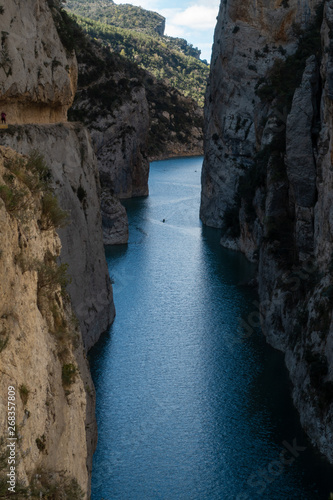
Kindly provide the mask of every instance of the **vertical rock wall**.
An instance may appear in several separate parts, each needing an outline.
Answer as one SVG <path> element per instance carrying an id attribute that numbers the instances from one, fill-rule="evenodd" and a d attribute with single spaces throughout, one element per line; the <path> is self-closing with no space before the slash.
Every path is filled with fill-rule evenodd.
<path id="1" fill-rule="evenodd" d="M 60 260 L 69 264 L 69 271 L 72 281 L 68 288 L 75 312 L 79 320 L 84 343 L 87 350 L 97 341 L 101 333 L 106 330 L 113 320 L 115 312 L 113 302 L 112 289 L 105 259 L 102 236 L 102 225 L 100 211 L 99 178 L 96 160 L 93 152 L 89 135 L 86 129 L 80 125 L 67 123 L 68 124 L 47 125 L 12 126 L 0 136 L 0 144 L 9 146 L 22 154 L 27 155 L 36 148 L 44 157 L 46 162 L 51 169 L 54 182 L 54 188 L 63 209 L 69 211 L 69 224 L 64 228 L 59 230 L 62 246 Z"/>
<path id="2" fill-rule="evenodd" d="M 210 76 L 206 95 L 205 118 L 205 155 L 202 180 L 201 218 L 206 225 L 222 228 L 225 211 L 234 205 L 234 200 L 237 190 L 239 178 L 252 163 L 254 154 L 260 146 L 265 120 L 268 116 L 270 110 L 264 107 L 256 94 L 256 87 L 261 78 L 265 77 L 276 58 L 284 59 L 286 55 L 295 51 L 297 39 L 293 34 L 292 27 L 294 22 L 304 23 L 319 0 L 302 2 L 291 0 L 287 2 L 265 1 L 247 1 L 229 0 L 221 3 L 214 39 Z"/>
<path id="3" fill-rule="evenodd" d="M 332 313 L 333 288 L 332 163 L 332 50 L 333 4 L 331 0 L 324 2 L 241 2 L 236 0 L 222 3 L 215 35 L 210 82 L 207 92 L 205 145 L 205 161 L 203 166 L 201 217 L 205 223 L 222 229 L 221 244 L 245 253 L 250 260 L 258 262 L 258 279 L 262 328 L 269 342 L 284 353 L 293 385 L 293 398 L 304 428 L 322 452 L 333 462 L 333 369 L 332 342 L 333 336 Z"/>
<path id="4" fill-rule="evenodd" d="M 0 477 L 1 491 L 8 498 L 27 498 L 32 487 L 37 495 L 44 494 L 54 485 L 63 498 L 78 498 L 79 487 L 84 493 L 84 499 L 89 497 L 92 462 L 92 455 L 96 445 L 95 393 L 84 351 L 81 335 L 68 299 L 61 292 L 61 281 L 50 272 L 53 260 L 60 253 L 61 243 L 53 227 L 42 226 L 42 192 L 31 189 L 32 183 L 25 182 L 25 176 L 3 166 L 5 162 L 23 161 L 15 152 L 7 148 L 0 148 L 0 217 L 1 221 L 0 242 L 0 413 L 0 452 L 1 466 Z M 15 448 L 15 494 L 8 493 L 7 475 L 9 471 L 8 456 L 8 387 L 14 388 L 15 396 L 16 437 Z M 75 372 L 69 379 L 65 380 L 63 371 L 74 368 Z M 12 203 L 7 193 L 13 191 L 15 197 Z"/>
<path id="5" fill-rule="evenodd" d="M 77 81 L 77 67 L 75 55 L 67 53 L 60 41 L 48 4 L 45 0 L 28 0 L 24 2 L 17 0 L 9 0 L 3 4 L 4 13 L 0 15 L 1 46 L 0 55 L 0 108 L 6 112 L 8 121 L 15 124 L 26 123 L 51 123 L 67 120 L 67 111 L 74 98 Z"/>
<path id="6" fill-rule="evenodd" d="M 9 0 L 4 4 L 0 14 L 1 45 L 0 56 L 0 108 L 7 113 L 9 127 L 0 133 L 0 144 L 26 155 L 36 150 L 42 155 L 51 171 L 54 191 L 61 205 L 69 214 L 69 225 L 59 230 L 60 240 L 53 227 L 43 227 L 44 207 L 42 188 L 35 190 L 22 168 L 11 171 L 2 161 L 14 158 L 16 153 L 7 149 L 0 151 L 0 216 L 1 220 L 0 247 L 0 351 L 1 463 L 6 471 L 7 465 L 3 444 L 7 436 L 7 386 L 15 386 L 17 407 L 17 483 L 17 498 L 26 498 L 32 493 L 44 497 L 53 487 L 64 498 L 89 498 L 92 460 L 97 438 L 94 410 L 95 395 L 84 350 L 92 346 L 114 318 L 112 290 L 103 247 L 100 208 L 100 190 L 96 159 L 92 149 L 89 134 L 83 126 L 66 123 L 68 107 L 73 103 L 77 79 L 77 65 L 74 53 L 64 47 L 59 37 L 49 5 L 57 3 L 44 0 Z M 65 295 L 63 269 L 54 263 L 60 257 L 60 264 L 69 263 L 68 272 L 72 280 L 68 288 L 71 297 Z M 64 41 L 70 34 L 62 23 L 62 36 Z M 54 15 L 60 11 L 53 5 Z"/>

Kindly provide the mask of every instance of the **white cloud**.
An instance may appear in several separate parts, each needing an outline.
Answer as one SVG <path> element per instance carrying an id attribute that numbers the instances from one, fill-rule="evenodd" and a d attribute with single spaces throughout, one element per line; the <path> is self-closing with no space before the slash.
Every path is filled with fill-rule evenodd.
<path id="1" fill-rule="evenodd" d="M 202 31 L 200 30 L 214 29 L 216 22 L 216 18 L 218 11 L 216 7 L 212 7 L 203 5 L 196 4 L 189 7 L 182 11 L 175 12 L 173 15 L 169 16 L 169 21 L 171 25 L 180 26 L 186 26 L 188 29 Z"/>
<path id="2" fill-rule="evenodd" d="M 165 33 L 167 36 L 176 37 L 182 38 L 186 36 L 186 31 L 183 27 L 174 25 L 167 22 L 166 25 Z"/>
<path id="3" fill-rule="evenodd" d="M 165 0 L 116 0 L 116 3 L 122 3 L 125 1 L 129 1 L 133 4 L 159 13 L 166 18 L 166 27 L 165 32 L 168 36 L 185 38 L 190 43 L 199 47 L 202 51 L 201 57 L 210 60 L 211 44 L 213 39 L 213 35 L 219 8 L 219 0 L 168 0 L 169 8 L 163 8 L 165 5 Z"/>

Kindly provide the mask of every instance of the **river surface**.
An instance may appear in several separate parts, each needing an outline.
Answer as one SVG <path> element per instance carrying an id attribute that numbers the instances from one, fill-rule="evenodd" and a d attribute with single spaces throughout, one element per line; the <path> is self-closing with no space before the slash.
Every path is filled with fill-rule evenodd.
<path id="1" fill-rule="evenodd" d="M 333 491 L 332 469 L 311 446 L 299 425 L 298 416 L 291 403 L 290 384 L 281 354 L 268 346 L 259 330 L 245 327 L 250 317 L 254 321 L 257 316 L 256 291 L 247 284 L 255 270 L 242 255 L 220 248 L 218 231 L 203 227 L 199 219 L 201 157 L 169 160 L 151 163 L 150 196 L 126 202 L 130 226 L 130 237 L 128 246 L 110 247 L 105 250 L 113 283 L 117 317 L 110 330 L 90 352 L 89 358 L 97 394 L 98 447 L 94 457 L 92 488 L 92 500 L 220 500 L 238 499 L 301 500 L 328 499 L 329 491 Z"/>

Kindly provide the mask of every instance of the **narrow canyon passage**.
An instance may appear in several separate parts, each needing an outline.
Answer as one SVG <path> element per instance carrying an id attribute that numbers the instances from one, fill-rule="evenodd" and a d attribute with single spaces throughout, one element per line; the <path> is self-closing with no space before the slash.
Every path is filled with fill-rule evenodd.
<path id="1" fill-rule="evenodd" d="M 95 454 L 92 487 L 92 500 L 118 500 L 293 499 L 328 499 L 332 469 L 311 446 L 301 428 L 291 401 L 289 382 L 282 355 L 268 346 L 258 328 L 251 331 L 243 325 L 257 316 L 256 291 L 247 284 L 256 271 L 242 255 L 223 249 L 219 244 L 219 232 L 202 226 L 199 217 L 201 157 L 156 162 L 151 165 L 149 197 L 126 202 L 130 225 L 130 238 L 128 246 L 107 248 L 107 257 L 114 288 L 117 317 L 111 329 L 90 352 L 90 362 L 97 393 L 98 446 Z"/>

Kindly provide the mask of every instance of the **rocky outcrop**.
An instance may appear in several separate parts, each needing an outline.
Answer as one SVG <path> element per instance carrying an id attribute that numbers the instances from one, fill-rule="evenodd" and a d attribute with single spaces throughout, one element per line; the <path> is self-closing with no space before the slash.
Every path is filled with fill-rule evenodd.
<path id="1" fill-rule="evenodd" d="M 103 193 L 102 214 L 104 243 L 108 245 L 126 243 L 128 239 L 128 224 L 126 212 L 121 206 L 119 199 L 137 196 L 146 196 L 148 192 L 148 185 L 149 165 L 147 151 L 149 124 L 149 114 L 148 105 L 144 88 L 138 79 L 129 75 L 126 67 L 107 51 L 80 31 L 78 36 L 80 37 L 76 47 L 79 64 L 80 84 L 73 108 L 70 111 L 70 120 L 81 120 L 88 128 L 91 134 L 100 174 L 100 181 Z"/>
<path id="2" fill-rule="evenodd" d="M 40 178 L 34 161 L 26 168 L 17 154 L 8 148 L 0 148 L 0 217 L 1 221 L 0 244 L 1 249 L 0 266 L 0 380 L 1 492 L 6 497 L 27 498 L 32 490 L 36 496 L 44 496 L 52 487 L 65 498 L 80 498 L 79 491 L 84 492 L 84 499 L 89 497 L 92 456 L 96 443 L 96 426 L 94 412 L 95 394 L 78 326 L 68 298 L 62 289 L 66 279 L 63 267 L 59 267 L 54 263 L 61 250 L 60 240 L 52 224 L 45 224 L 46 206 L 43 200 L 46 193 L 40 190 Z M 15 444 L 13 451 L 15 458 L 14 467 L 16 490 L 7 496 L 9 467 L 7 444 Z M 12 434 L 18 439 L 8 441 L 8 400 L 15 402 L 16 431 Z"/>
<path id="3" fill-rule="evenodd" d="M 155 30 L 158 35 L 163 36 L 164 36 L 166 20 L 162 15 L 161 17 L 161 21 L 157 26 L 156 24 Z"/>
<path id="4" fill-rule="evenodd" d="M 249 2 L 223 2 L 215 35 L 210 84 L 207 92 L 205 161 L 202 178 L 203 182 L 201 216 L 207 224 L 222 228 L 221 244 L 244 252 L 252 261 L 258 261 L 258 280 L 262 329 L 271 344 L 284 352 L 293 386 L 293 400 L 299 411 L 302 424 L 313 441 L 333 464 L 333 361 L 332 350 L 333 334 L 332 311 L 333 286 L 332 177 L 332 71 L 331 30 L 333 26 L 332 2 L 283 2 L 278 7 L 272 2 L 265 6 L 258 2 L 256 11 Z M 238 36 L 246 31 L 246 46 Z M 249 316 L 247 332 L 253 327 Z"/>
<path id="5" fill-rule="evenodd" d="M 54 188 L 62 208 L 69 212 L 69 224 L 64 228 L 59 230 L 62 246 L 60 261 L 68 263 L 72 281 L 68 288 L 75 312 L 79 320 L 85 346 L 87 350 L 97 341 L 101 333 L 107 329 L 114 317 L 114 308 L 110 280 L 105 259 L 102 238 L 99 191 L 99 177 L 95 158 L 87 130 L 79 124 L 69 124 L 53 125 L 10 126 L 8 130 L 3 132 L 0 138 L 0 144 L 8 146 L 23 154 L 27 155 L 36 148 L 42 154 L 51 170 L 54 181 Z"/>
<path id="6" fill-rule="evenodd" d="M 17 0 L 11 0 L 4 5 L 3 12 L 0 16 L 1 36 L 0 67 L 0 108 L 7 113 L 8 122 L 13 124 L 32 123 L 52 123 L 66 121 L 68 109 L 72 103 L 75 94 L 77 79 L 77 67 L 75 55 L 69 55 L 60 41 L 48 4 L 45 0 L 31 0 L 24 2 Z"/>
<path id="7" fill-rule="evenodd" d="M 128 238 L 127 218 L 126 213 L 119 203 L 119 199 L 148 195 L 149 161 L 168 157 L 198 155 L 202 154 L 203 144 L 203 135 L 202 131 L 203 119 L 202 110 L 192 99 L 184 97 L 176 90 L 157 80 L 150 74 L 115 54 L 112 54 L 81 32 L 77 42 L 77 55 L 79 63 L 79 86 L 75 101 L 69 115 L 71 120 L 81 120 L 89 128 L 98 162 L 103 196 L 102 211 L 104 244 L 126 243 Z"/>
<path id="8" fill-rule="evenodd" d="M 101 199 L 102 229 L 103 227 L 103 241 L 105 245 L 127 244 L 129 235 L 127 212 L 125 208 L 118 199 L 111 195 L 109 191 L 107 190 L 102 192 Z"/>
<path id="9" fill-rule="evenodd" d="M 129 92 L 128 98 L 123 100 L 118 109 L 104 109 L 104 116 L 99 115 L 91 122 L 89 126 L 97 157 L 101 184 L 104 190 L 109 189 L 110 193 L 121 199 L 148 195 L 148 185 L 149 165 L 147 155 L 147 137 L 149 125 L 148 105 L 143 87 L 136 81 L 132 79 L 131 83 L 133 87 Z M 88 111 L 89 103 L 85 101 L 81 103 L 88 115 L 93 114 L 93 110 Z M 119 85 L 120 78 L 115 84 Z"/>

